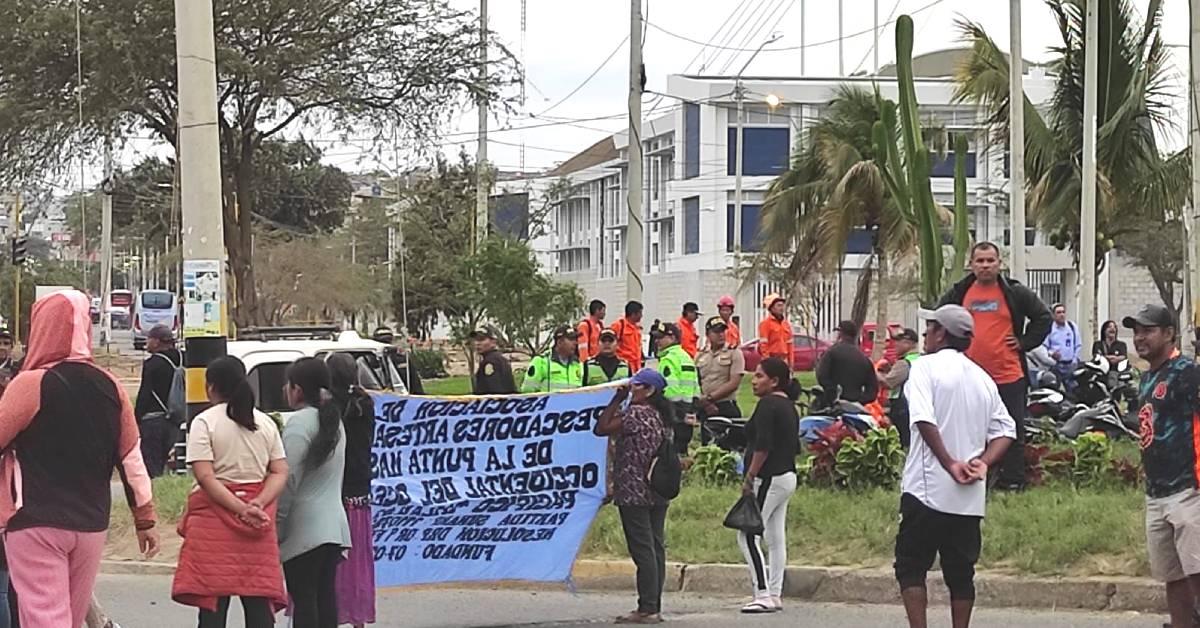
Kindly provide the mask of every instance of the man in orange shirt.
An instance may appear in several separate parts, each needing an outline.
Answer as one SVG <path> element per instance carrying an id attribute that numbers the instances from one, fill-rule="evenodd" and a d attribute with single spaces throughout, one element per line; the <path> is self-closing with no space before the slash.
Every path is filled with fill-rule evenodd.
<path id="1" fill-rule="evenodd" d="M 578 349 L 578 355 L 581 362 L 585 362 L 599 354 L 599 336 L 604 327 L 603 321 L 606 315 L 606 304 L 599 300 L 593 300 L 589 305 L 589 316 L 579 323 L 577 330 L 579 334 Z"/>
<path id="2" fill-rule="evenodd" d="M 699 307 L 695 302 L 686 302 L 683 307 L 682 314 L 677 323 L 681 333 L 680 344 L 684 351 L 694 360 L 698 352 L 698 344 L 699 338 L 698 333 L 695 328 L 695 323 L 700 316 Z"/>
<path id="3" fill-rule="evenodd" d="M 777 357 L 784 360 L 789 366 L 793 366 L 793 333 L 790 323 L 785 319 L 786 301 L 782 296 L 773 293 L 764 298 L 764 304 L 768 309 L 768 314 L 759 325 L 758 329 L 759 335 L 758 352 L 764 357 Z"/>
<path id="4" fill-rule="evenodd" d="M 644 308 L 640 302 L 630 300 L 625 307 L 625 316 L 614 323 L 611 328 L 617 335 L 617 356 L 628 364 L 632 372 L 636 374 L 642 367 L 643 361 L 642 338 L 640 324 L 642 320 Z"/>
<path id="5" fill-rule="evenodd" d="M 1025 353 L 1041 345 L 1051 328 L 1052 318 L 1050 310 L 1032 290 L 1001 274 L 1001 261 L 998 246 L 989 242 L 980 242 L 972 248 L 970 265 L 971 273 L 943 296 L 938 305 L 954 304 L 961 305 L 971 313 L 974 320 L 974 336 L 966 355 L 986 371 L 996 384 L 1004 404 L 1016 423 L 1017 440 L 1009 447 L 999 471 L 998 490 L 1019 490 L 1026 485 L 1024 455 L 1027 379 Z"/>
<path id="6" fill-rule="evenodd" d="M 721 297 L 717 302 L 717 310 L 726 327 L 725 338 L 726 347 L 739 348 L 741 344 L 741 339 L 739 326 L 733 320 L 733 315 L 735 308 L 735 302 L 732 296 L 726 295 Z"/>

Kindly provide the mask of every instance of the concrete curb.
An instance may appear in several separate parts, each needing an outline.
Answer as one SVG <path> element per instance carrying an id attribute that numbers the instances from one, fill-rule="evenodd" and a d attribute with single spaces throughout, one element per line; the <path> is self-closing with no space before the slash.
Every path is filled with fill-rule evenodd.
<path id="1" fill-rule="evenodd" d="M 1039 578 L 980 573 L 976 577 L 977 603 L 984 607 L 1064 610 L 1166 612 L 1165 587 L 1149 579 L 1112 577 L 1092 578 Z M 890 570 L 792 566 L 785 573 L 784 598 L 824 602 L 895 605 L 900 603 L 898 587 Z M 688 564 L 669 562 L 665 588 L 667 592 L 733 595 L 749 594 L 749 573 L 744 565 L 722 564 Z M 633 589 L 635 568 L 631 561 L 577 560 L 571 576 L 578 589 L 598 591 L 628 591 Z M 103 573 L 113 575 L 174 575 L 175 565 L 161 562 L 105 560 L 100 567 Z M 939 572 L 930 573 L 928 592 L 934 604 L 948 605 L 948 597 Z M 539 589 L 558 589 L 561 585 L 549 583 L 506 582 L 500 583 L 473 583 L 469 586 Z"/>

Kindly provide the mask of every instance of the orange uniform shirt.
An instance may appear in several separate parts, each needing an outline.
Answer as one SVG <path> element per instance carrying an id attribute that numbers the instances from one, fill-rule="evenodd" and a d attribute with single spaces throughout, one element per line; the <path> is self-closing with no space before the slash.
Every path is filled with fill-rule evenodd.
<path id="1" fill-rule="evenodd" d="M 684 317 L 680 317 L 676 323 L 680 330 L 681 335 L 680 344 L 684 351 L 694 359 L 698 353 L 698 347 L 699 337 L 694 325 Z"/>
<path id="2" fill-rule="evenodd" d="M 599 354 L 599 336 L 604 327 L 602 321 L 598 321 L 588 317 L 579 323 L 577 330 L 579 334 L 578 349 L 578 355 L 581 362 L 585 361 Z"/>
<path id="3" fill-rule="evenodd" d="M 727 329 L 725 334 L 726 346 L 733 348 L 739 348 L 741 344 L 741 337 L 739 327 L 731 321 L 726 321 Z"/>
<path id="4" fill-rule="evenodd" d="M 623 317 L 615 322 L 611 327 L 618 337 L 616 355 L 630 366 L 631 372 L 635 373 L 642 368 L 643 362 L 641 331 L 639 326 Z"/>
<path id="5" fill-rule="evenodd" d="M 759 353 L 766 357 L 777 357 L 783 359 L 791 367 L 793 358 L 793 332 L 790 324 L 786 319 L 778 320 L 773 316 L 768 315 L 759 325 Z"/>
<path id="6" fill-rule="evenodd" d="M 963 299 L 963 305 L 973 316 L 975 328 L 971 343 L 966 355 L 987 372 L 997 384 L 1008 384 L 1022 380 L 1024 376 L 1020 354 L 1007 346 L 1006 339 L 1014 334 L 1012 316 L 999 283 L 985 287 L 977 282 L 968 289 Z"/>

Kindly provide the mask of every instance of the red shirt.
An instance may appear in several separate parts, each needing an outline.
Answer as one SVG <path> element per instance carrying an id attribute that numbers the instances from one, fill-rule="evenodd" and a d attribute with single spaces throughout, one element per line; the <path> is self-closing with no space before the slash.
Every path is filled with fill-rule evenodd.
<path id="1" fill-rule="evenodd" d="M 680 344 L 686 353 L 694 359 L 698 352 L 698 343 L 699 339 L 698 334 L 693 323 L 685 317 L 680 317 L 676 323 L 680 330 L 681 335 L 680 340 Z"/>
<path id="2" fill-rule="evenodd" d="M 976 281 L 967 291 L 963 300 L 963 307 L 972 313 L 974 321 L 974 334 L 966 355 L 987 372 L 997 384 L 1007 384 L 1019 381 L 1025 377 L 1019 352 L 1008 347 L 1006 339 L 1014 334 L 1012 317 L 1002 290 L 998 282 L 986 287 Z"/>
<path id="3" fill-rule="evenodd" d="M 731 320 L 726 322 L 727 328 L 725 335 L 726 341 L 726 346 L 733 348 L 739 348 L 741 344 L 740 328 Z"/>

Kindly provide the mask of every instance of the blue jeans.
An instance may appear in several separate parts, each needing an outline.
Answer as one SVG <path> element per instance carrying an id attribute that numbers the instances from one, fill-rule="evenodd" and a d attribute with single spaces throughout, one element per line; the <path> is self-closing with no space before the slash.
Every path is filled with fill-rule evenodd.
<path id="1" fill-rule="evenodd" d="M 9 592 L 9 572 L 5 569 L 0 569 L 0 628 L 11 628 L 12 624 L 12 618 L 10 613 L 10 609 L 8 596 Z"/>
<path id="2" fill-rule="evenodd" d="M 1070 391 L 1075 388 L 1074 375 L 1074 371 L 1076 368 L 1076 364 L 1072 362 L 1057 362 L 1053 368 L 1053 372 L 1057 375 L 1065 391 Z"/>

